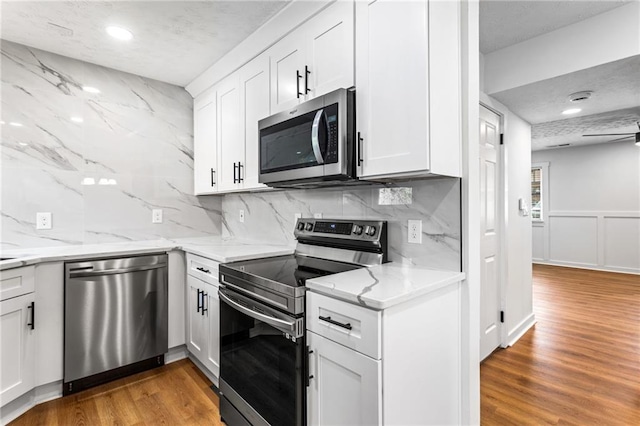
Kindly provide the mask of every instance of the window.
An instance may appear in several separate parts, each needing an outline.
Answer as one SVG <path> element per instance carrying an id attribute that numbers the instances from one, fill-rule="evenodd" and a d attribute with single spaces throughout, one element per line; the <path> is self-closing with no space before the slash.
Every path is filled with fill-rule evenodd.
<path id="1" fill-rule="evenodd" d="M 533 221 L 543 221 L 543 187 L 542 183 L 543 175 L 543 167 L 532 167 L 531 172 L 531 217 Z"/>

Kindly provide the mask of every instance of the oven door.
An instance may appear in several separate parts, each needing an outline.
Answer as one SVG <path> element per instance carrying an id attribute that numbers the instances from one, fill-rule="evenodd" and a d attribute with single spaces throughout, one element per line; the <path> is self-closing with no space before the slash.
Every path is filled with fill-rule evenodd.
<path id="1" fill-rule="evenodd" d="M 259 152 L 260 160 L 259 181 L 264 184 L 314 178 L 322 178 L 326 176 L 347 174 L 347 163 L 344 153 L 346 149 L 346 108 L 347 96 L 345 88 L 306 102 L 289 111 L 285 111 L 260 121 L 259 126 Z"/>
<path id="2" fill-rule="evenodd" d="M 304 376 L 305 364 L 304 319 L 288 315 L 230 289 L 221 287 L 219 291 L 220 302 L 220 389 L 222 397 L 225 401 L 221 401 L 221 418 L 230 419 L 237 415 L 236 410 L 253 426 L 268 425 L 296 426 L 304 424 L 305 402 Z"/>

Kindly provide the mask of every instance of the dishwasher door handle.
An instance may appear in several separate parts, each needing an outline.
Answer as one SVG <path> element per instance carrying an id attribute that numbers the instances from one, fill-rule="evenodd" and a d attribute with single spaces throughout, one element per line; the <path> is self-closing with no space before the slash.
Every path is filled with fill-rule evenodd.
<path id="1" fill-rule="evenodd" d="M 95 276 L 106 275 L 121 274 L 133 272 L 144 271 L 163 268 L 167 266 L 166 264 L 156 264 L 154 265 L 149 265 L 133 267 L 116 269 L 97 270 L 72 272 L 70 270 L 69 276 L 70 278 Z"/>

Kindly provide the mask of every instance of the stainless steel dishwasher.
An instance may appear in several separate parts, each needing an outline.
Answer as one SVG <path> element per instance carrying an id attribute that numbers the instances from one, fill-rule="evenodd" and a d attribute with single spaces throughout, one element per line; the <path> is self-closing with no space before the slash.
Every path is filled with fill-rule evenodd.
<path id="1" fill-rule="evenodd" d="M 64 367 L 63 394 L 67 395 L 111 380 L 164 364 L 164 355 L 168 350 L 168 299 L 167 254 L 154 254 L 134 257 L 88 260 L 65 264 L 65 282 Z"/>

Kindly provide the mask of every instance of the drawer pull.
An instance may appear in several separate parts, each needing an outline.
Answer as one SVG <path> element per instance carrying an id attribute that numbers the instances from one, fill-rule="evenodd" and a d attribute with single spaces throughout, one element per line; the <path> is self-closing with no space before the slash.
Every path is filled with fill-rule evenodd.
<path id="1" fill-rule="evenodd" d="M 346 324 L 331 319 L 331 317 L 327 317 L 319 316 L 320 321 L 321 320 L 335 325 L 349 330 L 352 330 L 352 327 L 350 323 L 346 323 Z"/>
<path id="2" fill-rule="evenodd" d="M 196 267 L 197 270 L 202 272 L 205 273 L 210 274 L 210 270 L 200 267 Z"/>

